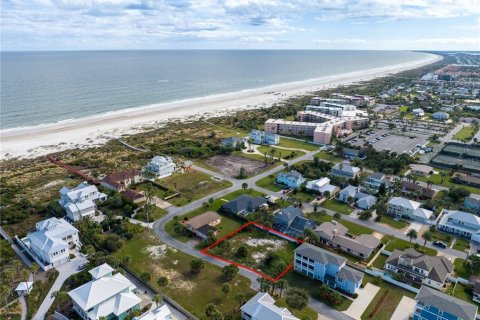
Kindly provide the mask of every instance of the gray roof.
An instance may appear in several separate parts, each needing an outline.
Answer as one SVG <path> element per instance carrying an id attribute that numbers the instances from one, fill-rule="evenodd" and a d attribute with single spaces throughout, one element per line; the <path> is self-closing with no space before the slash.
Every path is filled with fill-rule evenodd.
<path id="1" fill-rule="evenodd" d="M 423 285 L 417 295 L 416 300 L 426 305 L 430 305 L 435 307 L 445 312 L 460 318 L 467 320 L 475 320 L 478 308 L 478 307 L 472 304 L 451 296 L 430 287 Z"/>
<path id="2" fill-rule="evenodd" d="M 237 213 L 242 211 L 245 210 L 249 211 L 262 205 L 268 202 L 267 201 L 266 199 L 262 197 L 252 197 L 248 195 L 241 195 L 235 199 L 228 202 L 222 205 L 221 208 L 228 211 L 233 213 Z"/>
<path id="3" fill-rule="evenodd" d="M 347 259 L 323 249 L 307 243 L 304 243 L 293 251 L 296 253 L 321 263 L 325 265 L 329 263 L 339 266 L 343 265 L 347 260 Z"/>
<path id="4" fill-rule="evenodd" d="M 412 248 L 409 248 L 402 251 L 395 249 L 385 262 L 392 265 L 397 265 L 401 256 L 405 257 L 409 257 L 412 261 L 412 266 L 420 268 L 429 272 L 428 278 L 432 280 L 437 282 L 442 283 L 446 280 L 447 276 L 453 271 L 453 264 L 446 258 L 442 256 L 429 256 L 418 252 Z"/>
<path id="5" fill-rule="evenodd" d="M 373 196 L 369 195 L 365 195 L 367 196 L 362 197 L 357 200 L 357 206 L 366 207 L 361 204 L 364 204 L 369 208 L 375 204 L 377 200 L 377 198 Z"/>
<path id="6" fill-rule="evenodd" d="M 346 227 L 339 223 L 333 224 L 335 223 L 329 222 L 324 222 L 315 229 L 315 233 L 321 238 L 330 240 L 332 239 L 334 235 L 334 230 L 337 235 L 343 235 L 345 234 L 349 231 Z"/>
<path id="7" fill-rule="evenodd" d="M 331 169 L 341 170 L 339 171 L 346 172 L 354 174 L 360 171 L 360 168 L 352 166 L 348 164 L 344 163 L 338 163 Z M 343 164 L 342 169 L 340 169 L 340 165 Z"/>
<path id="8" fill-rule="evenodd" d="M 287 220 L 289 224 L 290 223 L 291 223 L 295 217 L 299 216 L 303 216 L 303 212 L 300 209 L 293 206 L 289 206 L 289 207 L 283 209 L 276 213 L 276 218 L 280 216 L 283 220 Z"/>
<path id="9" fill-rule="evenodd" d="M 340 193 L 341 194 L 345 194 L 345 193 L 350 197 L 354 198 L 358 190 L 358 187 L 353 186 L 349 185 L 348 186 L 341 190 Z"/>
<path id="10" fill-rule="evenodd" d="M 311 220 L 301 216 L 296 216 L 290 225 L 289 228 L 302 232 L 306 230 L 307 228 L 312 230 L 315 229 L 316 225 L 314 221 Z"/>
<path id="11" fill-rule="evenodd" d="M 347 266 L 344 266 L 336 275 L 336 277 L 341 279 L 348 280 L 352 282 L 357 283 L 363 279 L 363 273 Z"/>
<path id="12" fill-rule="evenodd" d="M 369 178 L 379 180 L 383 179 L 384 178 L 384 174 L 380 172 L 376 172 L 372 174 L 367 178 Z"/>

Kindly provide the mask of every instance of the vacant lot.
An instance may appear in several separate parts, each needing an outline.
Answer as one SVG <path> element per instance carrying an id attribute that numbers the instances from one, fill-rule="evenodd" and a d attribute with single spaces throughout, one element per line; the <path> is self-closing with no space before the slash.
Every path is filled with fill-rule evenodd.
<path id="1" fill-rule="evenodd" d="M 319 146 L 312 143 L 285 138 L 281 137 L 278 146 L 286 148 L 300 149 L 310 151 L 314 151 L 319 149 Z"/>
<path id="2" fill-rule="evenodd" d="M 265 155 L 266 154 L 269 159 L 273 157 L 287 160 L 291 160 L 301 156 L 305 155 L 305 152 L 293 150 L 287 150 L 273 147 L 269 146 L 259 146 L 257 150 L 263 154 Z"/>
<path id="3" fill-rule="evenodd" d="M 238 156 L 228 155 L 217 155 L 207 160 L 206 164 L 210 166 L 218 169 L 220 173 L 224 174 L 230 177 L 238 177 L 240 173 L 241 168 L 244 168 L 246 175 L 253 175 L 257 174 L 261 170 L 265 169 L 269 166 L 265 164 L 265 161 L 256 160 Z"/>
<path id="4" fill-rule="evenodd" d="M 325 201 L 319 206 L 342 214 L 350 215 L 353 210 L 353 208 L 346 204 L 335 199 L 329 199 Z"/>
<path id="5" fill-rule="evenodd" d="M 471 140 L 474 136 L 478 128 L 474 126 L 465 126 L 458 132 L 452 138 L 461 141 L 465 141 L 467 142 Z"/>
<path id="6" fill-rule="evenodd" d="M 275 278 L 293 262 L 294 253 L 293 251 L 299 244 L 293 243 L 277 236 L 273 235 L 266 231 L 258 229 L 251 225 L 234 234 L 209 250 L 208 252 L 216 256 L 241 264 L 259 271 L 273 278 Z M 243 253 L 239 252 L 243 249 Z"/>

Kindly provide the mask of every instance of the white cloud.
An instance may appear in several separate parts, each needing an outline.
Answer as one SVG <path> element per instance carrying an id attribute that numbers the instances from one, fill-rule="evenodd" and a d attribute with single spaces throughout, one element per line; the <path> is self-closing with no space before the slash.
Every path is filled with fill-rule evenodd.
<path id="1" fill-rule="evenodd" d="M 318 39 L 314 40 L 314 43 L 319 44 L 366 44 L 367 42 L 366 40 L 357 38 L 344 38 L 342 39 Z"/>

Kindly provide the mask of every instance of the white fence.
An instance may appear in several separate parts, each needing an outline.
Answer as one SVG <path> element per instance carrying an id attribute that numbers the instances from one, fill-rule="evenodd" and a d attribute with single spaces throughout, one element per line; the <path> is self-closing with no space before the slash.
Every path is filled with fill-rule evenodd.
<path id="1" fill-rule="evenodd" d="M 419 292 L 419 289 L 399 281 L 392 279 L 388 273 L 381 271 L 377 269 L 367 269 L 369 268 L 365 269 L 365 273 L 369 274 L 373 276 L 378 276 L 382 278 L 383 280 L 393 284 L 402 288 L 408 290 L 412 292 L 417 293 Z"/>
<path id="2" fill-rule="evenodd" d="M 15 235 L 15 240 L 24 251 L 40 266 L 42 270 L 47 271 L 49 270 L 54 266 L 50 265 L 44 265 L 30 250 L 21 239 L 20 239 L 16 236 Z"/>

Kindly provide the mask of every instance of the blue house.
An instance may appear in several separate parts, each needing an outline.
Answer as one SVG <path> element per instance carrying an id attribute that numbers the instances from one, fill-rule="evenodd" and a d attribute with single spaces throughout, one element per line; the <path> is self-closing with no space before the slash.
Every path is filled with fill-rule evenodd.
<path id="1" fill-rule="evenodd" d="M 465 198 L 464 203 L 464 207 L 472 210 L 476 213 L 479 214 L 480 212 L 480 195 L 471 193 L 470 196 L 466 197 Z"/>
<path id="2" fill-rule="evenodd" d="M 310 229 L 315 230 L 316 226 L 315 222 L 303 216 L 303 213 L 300 209 L 293 206 L 288 207 L 283 209 L 276 213 L 274 223 L 274 228 L 279 231 L 293 237 L 297 237 L 303 234 L 306 229 Z"/>
<path id="3" fill-rule="evenodd" d="M 417 294 L 416 299 L 417 302 L 414 309 L 413 320 L 455 320 L 459 319 L 466 320 L 472 320 L 476 319 L 478 307 L 472 304 L 451 296 L 433 288 L 423 285 Z"/>
<path id="4" fill-rule="evenodd" d="M 295 250 L 294 270 L 311 278 L 318 280 L 332 288 L 341 290 L 350 294 L 354 294 L 356 291 L 362 285 L 363 273 L 346 266 L 347 259 L 326 250 L 307 243 L 304 243 Z"/>
<path id="5" fill-rule="evenodd" d="M 285 173 L 281 173 L 277 176 L 276 181 L 279 184 L 285 185 L 289 188 L 297 189 L 298 188 L 304 183 L 305 183 L 306 179 L 298 172 L 294 170 L 289 171 L 291 172 Z"/>

